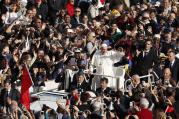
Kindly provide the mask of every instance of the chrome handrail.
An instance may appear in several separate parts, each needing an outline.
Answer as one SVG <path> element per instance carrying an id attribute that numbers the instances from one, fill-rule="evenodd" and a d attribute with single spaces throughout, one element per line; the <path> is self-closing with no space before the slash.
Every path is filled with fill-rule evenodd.
<path id="1" fill-rule="evenodd" d="M 145 78 L 149 77 L 148 78 L 148 83 L 150 81 L 152 85 L 155 81 L 154 80 L 154 75 L 152 74 L 147 74 L 149 75 L 144 75 L 139 77 L 140 79 Z M 126 80 L 125 79 L 124 86 L 124 90 L 127 91 L 127 83 L 133 79 L 130 78 Z M 152 81 L 151 78 L 150 77 L 152 77 Z"/>

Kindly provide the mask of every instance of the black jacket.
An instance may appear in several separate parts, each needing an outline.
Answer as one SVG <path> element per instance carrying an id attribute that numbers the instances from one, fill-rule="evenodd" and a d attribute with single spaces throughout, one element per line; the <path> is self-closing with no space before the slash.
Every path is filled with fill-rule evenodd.
<path id="1" fill-rule="evenodd" d="M 14 100 L 18 102 L 19 104 L 20 98 L 20 94 L 18 90 L 12 88 L 8 94 L 7 96 L 7 92 L 6 89 L 4 89 L 1 91 L 0 98 L 0 105 L 3 106 L 8 106 L 7 101 L 7 97 L 8 97 L 12 100 Z"/>
<path id="2" fill-rule="evenodd" d="M 146 54 L 148 55 L 144 56 L 142 51 L 141 53 L 140 53 L 138 57 L 134 57 L 133 62 L 133 72 L 140 75 L 146 75 L 148 74 L 148 70 L 153 67 L 157 67 L 159 63 L 159 58 L 158 58 L 156 50 L 152 49 Z"/>
<path id="3" fill-rule="evenodd" d="M 71 19 L 71 22 L 72 28 L 76 28 L 81 22 L 81 17 L 79 17 L 79 22 L 75 16 L 74 15 Z"/>
<path id="4" fill-rule="evenodd" d="M 97 95 L 99 95 L 103 93 L 105 95 L 110 95 L 111 93 L 111 88 L 107 87 L 103 92 L 102 88 L 97 88 L 96 91 Z"/>
<path id="5" fill-rule="evenodd" d="M 172 68 L 170 65 L 170 61 L 168 60 L 165 61 L 165 68 L 170 68 L 171 70 L 173 79 L 177 82 L 179 81 L 179 59 L 176 58 L 173 65 L 172 64 Z"/>
<path id="6" fill-rule="evenodd" d="M 41 3 L 39 7 L 37 7 L 37 15 L 40 15 L 41 16 L 43 21 L 47 20 L 48 12 L 48 7 L 47 3 Z"/>
<path id="7" fill-rule="evenodd" d="M 91 88 L 90 84 L 85 81 L 82 81 L 84 82 L 80 85 L 78 85 L 76 81 L 74 82 L 72 82 L 70 86 L 70 91 L 74 89 L 77 89 L 82 91 L 83 92 L 92 90 L 91 89 Z"/>

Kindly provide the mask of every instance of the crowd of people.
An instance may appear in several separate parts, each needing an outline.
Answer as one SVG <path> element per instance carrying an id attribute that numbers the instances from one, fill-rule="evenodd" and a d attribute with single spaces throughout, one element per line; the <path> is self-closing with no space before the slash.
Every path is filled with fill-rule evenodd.
<path id="1" fill-rule="evenodd" d="M 175 119 L 179 118 L 179 23 L 179 2 L 176 0 L 1 0 L 0 3 L 0 114 L 2 119 L 153 119 Z M 24 65 L 27 65 L 33 82 L 34 93 L 45 90 L 46 86 L 45 83 L 50 80 L 59 83 L 58 90 L 64 90 L 70 94 L 66 98 L 66 104 L 64 107 L 58 99 L 56 103 L 58 107 L 56 110 L 44 104 L 41 111 L 28 110 L 20 101 L 20 92 L 17 88 L 21 85 L 22 71 Z"/>

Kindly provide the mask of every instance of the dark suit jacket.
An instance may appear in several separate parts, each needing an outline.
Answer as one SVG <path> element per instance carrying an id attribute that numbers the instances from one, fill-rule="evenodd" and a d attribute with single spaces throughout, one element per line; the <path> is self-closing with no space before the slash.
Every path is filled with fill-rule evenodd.
<path id="1" fill-rule="evenodd" d="M 15 89 L 11 89 L 8 95 L 9 98 L 18 102 L 19 104 L 20 99 L 20 95 L 19 91 Z M 6 91 L 4 88 L 1 92 L 0 97 L 0 105 L 3 106 L 7 106 L 7 98 Z"/>
<path id="2" fill-rule="evenodd" d="M 148 74 L 148 70 L 153 67 L 156 67 L 157 67 L 159 63 L 158 64 L 159 60 L 157 59 L 159 59 L 157 55 L 157 51 L 153 49 L 151 49 L 145 57 L 143 54 L 143 52 L 140 53 L 138 57 L 134 57 L 133 62 L 133 72 L 136 74 L 142 75 L 146 75 Z M 153 65 L 154 62 L 154 66 Z"/>
<path id="3" fill-rule="evenodd" d="M 51 14 L 55 15 L 59 10 L 60 9 L 64 8 L 65 6 L 65 0 L 55 0 L 55 3 L 54 0 L 48 0 L 49 10 L 50 13 L 53 13 L 48 15 L 53 15 Z"/>
<path id="4" fill-rule="evenodd" d="M 74 82 L 72 82 L 70 86 L 70 90 L 75 89 L 75 88 L 78 89 L 82 89 L 84 91 L 90 91 L 91 89 L 91 88 L 90 84 L 85 81 L 83 81 L 83 82 L 79 87 L 76 81 Z"/>
<path id="5" fill-rule="evenodd" d="M 71 19 L 71 22 L 72 28 L 76 28 L 79 24 L 80 22 L 81 24 L 81 16 L 79 19 L 79 23 L 77 20 L 75 16 L 74 15 Z"/>
<path id="6" fill-rule="evenodd" d="M 174 49 L 174 45 L 171 43 L 162 42 L 161 45 L 162 45 L 161 48 L 161 52 L 167 55 L 167 51 L 171 48 Z"/>
<path id="7" fill-rule="evenodd" d="M 103 92 L 102 88 L 97 88 L 96 91 L 97 95 L 99 95 L 103 93 L 104 95 L 108 95 L 111 94 L 111 88 L 107 87 Z"/>
<path id="8" fill-rule="evenodd" d="M 165 68 L 170 68 L 171 70 L 173 79 L 177 82 L 179 81 L 179 59 L 176 58 L 174 64 L 173 64 L 171 68 L 170 66 L 170 61 L 168 60 L 165 61 Z"/>
<path id="9" fill-rule="evenodd" d="M 48 12 L 49 18 L 49 20 L 50 24 L 54 25 L 57 18 L 57 13 L 60 9 L 64 8 L 65 4 L 65 0 L 55 0 L 55 3 L 54 0 L 48 0 L 48 4 L 47 2 L 49 10 L 48 9 L 49 14 Z"/>
<path id="10" fill-rule="evenodd" d="M 38 7 L 37 8 L 37 15 L 41 15 L 43 21 L 47 20 L 48 11 L 48 7 L 47 3 L 43 2 L 45 3 L 40 3 L 42 4 Z"/>

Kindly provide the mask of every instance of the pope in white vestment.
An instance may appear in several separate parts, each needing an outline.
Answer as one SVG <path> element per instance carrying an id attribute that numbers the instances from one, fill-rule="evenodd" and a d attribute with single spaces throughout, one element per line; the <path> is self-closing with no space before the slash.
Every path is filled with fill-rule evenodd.
<path id="1" fill-rule="evenodd" d="M 93 57 L 92 60 L 91 65 L 96 68 L 96 74 L 103 75 L 104 75 L 104 77 L 108 78 L 108 86 L 111 87 L 117 88 L 117 83 L 116 78 L 114 78 L 116 74 L 116 72 L 114 70 L 113 64 L 120 60 L 122 56 L 123 55 L 119 52 L 113 51 L 114 50 L 109 51 L 107 50 L 107 46 L 106 44 L 102 44 L 101 49 L 101 50 L 96 52 Z M 96 75 L 92 81 L 92 88 L 94 89 L 98 88 L 100 83 L 100 78 L 103 76 L 98 76 Z"/>

